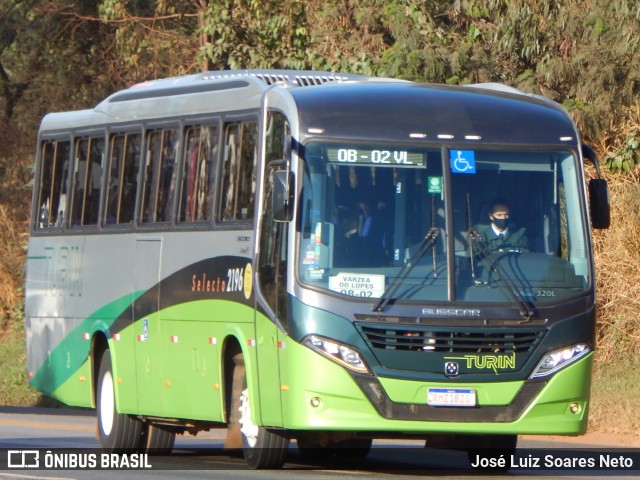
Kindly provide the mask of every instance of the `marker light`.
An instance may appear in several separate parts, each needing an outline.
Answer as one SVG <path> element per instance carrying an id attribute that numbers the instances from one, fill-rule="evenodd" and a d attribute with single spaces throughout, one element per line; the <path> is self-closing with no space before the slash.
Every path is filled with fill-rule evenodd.
<path id="1" fill-rule="evenodd" d="M 364 373 L 369 373 L 369 369 L 361 358 L 357 350 L 329 339 L 315 335 L 311 335 L 304 339 L 303 344 L 321 354 L 347 368 L 354 371 Z"/>
<path id="2" fill-rule="evenodd" d="M 578 344 L 567 348 L 555 351 L 546 355 L 537 366 L 530 378 L 533 379 L 546 377 L 553 374 L 571 364 L 590 353 L 590 348 L 585 344 Z"/>

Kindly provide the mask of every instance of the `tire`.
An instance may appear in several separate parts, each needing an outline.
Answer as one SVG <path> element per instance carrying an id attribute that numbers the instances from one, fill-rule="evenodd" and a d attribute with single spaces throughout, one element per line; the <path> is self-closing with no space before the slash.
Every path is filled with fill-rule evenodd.
<path id="1" fill-rule="evenodd" d="M 117 412 L 115 397 L 115 390 L 110 351 L 106 349 L 100 360 L 96 397 L 97 422 L 99 439 L 102 447 L 106 450 L 113 453 L 121 453 L 136 450 L 140 447 L 142 440 L 142 422 L 135 417 Z"/>
<path id="2" fill-rule="evenodd" d="M 142 436 L 142 452 L 154 455 L 165 455 L 170 453 L 174 445 L 176 434 L 175 432 L 170 430 L 169 427 L 160 426 L 152 424 L 148 424 L 144 426 Z"/>
<path id="3" fill-rule="evenodd" d="M 235 355 L 234 360 L 234 370 L 232 391 L 234 395 L 232 402 L 232 408 L 237 407 L 239 411 L 239 417 L 231 416 L 236 418 L 240 428 L 243 455 L 248 466 L 252 469 L 274 469 L 281 468 L 285 462 L 288 451 L 289 439 L 276 431 L 254 424 L 249 399 L 249 392 L 247 386 L 244 359 L 242 355 Z M 235 397 L 240 392 L 239 398 Z"/>

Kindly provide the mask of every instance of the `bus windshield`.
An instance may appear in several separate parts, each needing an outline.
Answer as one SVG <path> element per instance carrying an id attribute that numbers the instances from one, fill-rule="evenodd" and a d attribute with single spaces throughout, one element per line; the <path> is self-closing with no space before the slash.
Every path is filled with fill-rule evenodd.
<path id="1" fill-rule="evenodd" d="M 401 145 L 311 142 L 303 148 L 303 191 L 300 205 L 299 276 L 303 283 L 344 296 L 375 300 L 387 295 L 393 286 L 393 303 L 405 303 L 431 301 L 552 303 L 584 291 L 590 284 L 587 239 L 580 195 L 577 159 L 571 151 L 455 150 Z"/>

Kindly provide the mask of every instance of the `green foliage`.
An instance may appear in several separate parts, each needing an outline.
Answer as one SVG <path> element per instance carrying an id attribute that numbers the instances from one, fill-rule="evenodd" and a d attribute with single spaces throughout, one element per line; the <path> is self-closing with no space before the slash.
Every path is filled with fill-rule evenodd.
<path id="1" fill-rule="evenodd" d="M 389 33 L 383 21 L 386 2 L 379 0 L 363 0 L 359 1 L 329 0 L 322 2 L 316 0 L 307 3 L 305 17 L 301 20 L 307 23 L 309 40 L 306 49 L 308 66 L 310 68 L 366 74 L 377 74 L 378 63 L 380 56 L 389 43 Z"/>
<path id="2" fill-rule="evenodd" d="M 447 60 L 447 47 L 451 42 L 449 31 L 449 18 L 442 2 L 432 2 L 428 3 L 395 1 L 388 3 L 384 11 L 384 19 L 392 42 L 381 55 L 380 62 L 380 71 L 386 75 L 419 81 L 438 82 L 443 82 L 453 74 Z"/>
<path id="3" fill-rule="evenodd" d="M 638 131 L 633 131 L 628 133 L 626 139 L 616 153 L 607 155 L 605 162 L 612 172 L 627 172 L 640 163 L 640 140 L 637 135 Z"/>
<path id="4" fill-rule="evenodd" d="M 200 25 L 201 12 L 200 3 L 183 0 L 163 0 L 152 2 L 140 0 L 102 0 L 98 7 L 99 21 L 108 27 L 104 40 L 109 43 L 113 53 L 110 63 L 118 83 L 123 86 L 149 79 L 184 74 L 199 67 L 194 54 L 199 42 L 198 30 Z"/>
<path id="5" fill-rule="evenodd" d="M 300 2 L 243 0 L 224 0 L 217 2 L 210 2 L 203 11 L 200 31 L 205 41 L 200 48 L 199 57 L 215 69 L 268 68 L 286 68 L 301 69 L 306 67 L 306 57 L 305 50 L 308 43 L 308 26 L 305 20 L 305 11 L 304 4 Z"/>
<path id="6" fill-rule="evenodd" d="M 504 82 L 531 92 L 543 94 L 567 106 L 587 138 L 610 144 L 620 134 L 615 124 L 637 100 L 640 77 L 640 4 L 626 0 L 593 0 L 586 2 L 531 0 L 436 0 L 428 2 L 413 0 L 167 0 L 79 0 L 69 5 L 56 0 L 0 0 L 0 106 L 5 118 L 13 117 L 16 111 L 28 130 L 45 111 L 89 105 L 113 90 L 139 81 L 207 69 L 262 68 L 327 69 L 445 83 Z"/>

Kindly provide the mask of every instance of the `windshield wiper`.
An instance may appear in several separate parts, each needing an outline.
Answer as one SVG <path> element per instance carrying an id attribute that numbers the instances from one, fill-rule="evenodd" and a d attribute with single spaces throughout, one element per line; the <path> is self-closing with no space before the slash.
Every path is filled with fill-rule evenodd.
<path id="1" fill-rule="evenodd" d="M 379 300 L 371 310 L 379 313 L 383 312 L 386 307 L 392 299 L 403 281 L 415 266 L 419 260 L 423 257 L 427 250 L 435 245 L 435 241 L 439 233 L 439 228 L 432 227 L 427 233 L 412 256 L 410 258 L 404 265 L 398 274 L 385 290 Z"/>
<path id="2" fill-rule="evenodd" d="M 525 321 L 530 321 L 535 312 L 535 308 L 526 299 L 510 276 L 506 274 L 493 252 L 489 250 L 481 235 L 476 230 L 470 229 L 468 233 L 470 239 L 471 245 L 475 244 L 479 253 L 482 258 L 487 260 L 489 267 L 494 270 L 505 285 L 505 289 L 520 307 L 519 312 Z M 473 265 L 473 255 L 471 261 Z"/>

